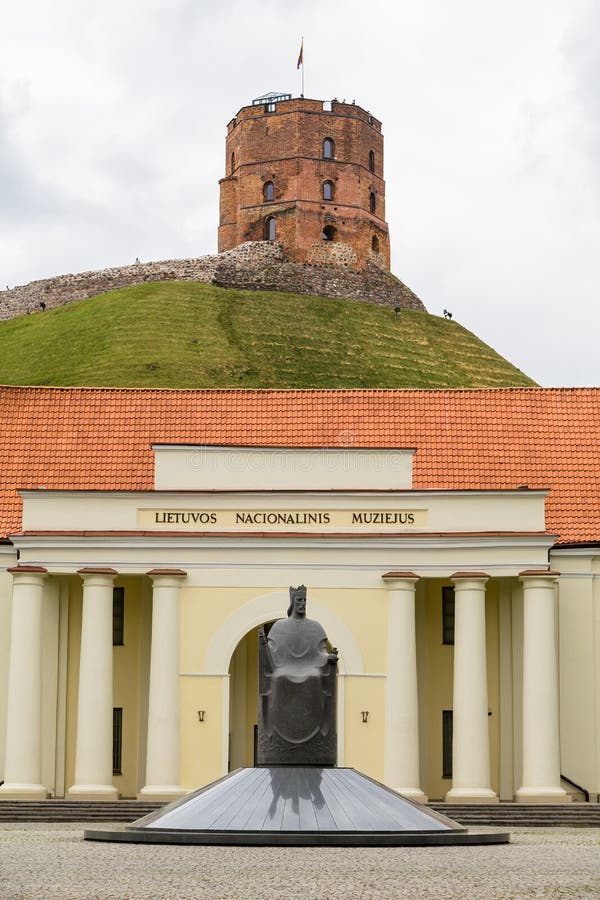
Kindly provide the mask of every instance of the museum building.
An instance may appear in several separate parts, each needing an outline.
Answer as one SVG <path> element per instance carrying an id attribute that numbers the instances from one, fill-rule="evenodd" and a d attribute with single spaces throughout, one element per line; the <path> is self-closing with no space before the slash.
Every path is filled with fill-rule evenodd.
<path id="1" fill-rule="evenodd" d="M 209 391 L 2 387 L 0 391 L 0 775 L 0 798 L 175 798 L 256 759 L 258 628 L 286 615 L 289 585 L 308 586 L 308 616 L 321 622 L 338 653 L 337 764 L 354 767 L 412 798 L 472 802 L 559 802 L 600 793 L 600 389 Z"/>

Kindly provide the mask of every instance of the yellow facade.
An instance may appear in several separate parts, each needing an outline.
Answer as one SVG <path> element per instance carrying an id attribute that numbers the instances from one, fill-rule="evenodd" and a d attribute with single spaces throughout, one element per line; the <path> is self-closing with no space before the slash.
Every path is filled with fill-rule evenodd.
<path id="1" fill-rule="evenodd" d="M 524 786 L 544 799 L 559 797 L 561 773 L 592 791 L 600 790 L 598 745 L 584 733 L 590 712 L 600 722 L 599 692 L 593 678 L 593 652 L 600 643 L 596 567 L 578 557 L 555 560 L 570 576 L 564 584 L 547 570 L 552 538 L 544 533 L 544 491 L 411 492 L 408 456 L 401 467 L 402 487 L 382 492 L 386 477 L 379 458 L 368 459 L 360 478 L 374 489 L 348 490 L 346 459 L 316 459 L 318 489 L 306 492 L 286 456 L 289 490 L 273 492 L 264 483 L 259 490 L 209 491 L 194 466 L 177 467 L 172 447 L 157 492 L 31 492 L 25 499 L 24 517 L 29 535 L 21 541 L 19 566 L 0 576 L 0 614 L 9 628 L 12 591 L 23 592 L 18 617 L 27 604 L 44 607 L 42 727 L 36 738 L 41 744 L 40 785 L 32 779 L 32 790 L 62 797 L 72 787 L 116 792 L 123 797 L 179 795 L 221 777 L 232 768 L 253 765 L 257 702 L 257 636 L 259 627 L 285 615 L 289 584 L 308 585 L 308 616 L 321 622 L 338 651 L 338 761 L 398 789 L 439 801 L 451 790 L 477 802 L 511 801 Z M 543 600 L 553 619 L 558 610 L 563 769 L 552 776 L 557 784 L 535 785 L 525 713 L 531 700 L 523 688 L 523 667 L 537 651 L 525 626 L 525 609 L 537 609 Z M 108 642 L 113 587 L 125 589 L 123 645 L 112 646 L 92 682 L 81 678 L 81 664 Z M 456 671 L 456 646 L 443 642 L 442 593 L 466 580 L 470 586 L 461 603 L 462 674 Z M 463 784 L 444 774 L 443 711 L 454 712 L 454 761 L 462 759 Z M 121 771 L 107 771 L 110 738 L 108 715 L 122 709 Z M 0 712 L 8 727 L 6 766 L 13 766 L 15 738 L 10 735 L 9 664 L 0 670 Z M 195 510 L 232 522 L 239 510 L 245 524 L 219 532 L 187 527 Z M 469 682 L 470 651 L 469 640 L 487 675 Z M 175 724 L 166 734 L 159 731 L 164 702 L 172 704 Z M 98 701 L 103 727 L 77 720 Z M 282 524 L 265 534 L 265 518 L 287 515 L 294 528 Z M 148 517 L 166 512 L 164 527 L 148 531 Z M 414 650 L 414 690 L 410 686 L 410 668 L 401 668 Z M 58 523 L 65 533 L 48 537 L 48 522 Z M 227 465 L 221 459 L 214 478 L 226 479 Z M 334 530 L 339 521 L 355 522 L 348 533 Z M 8 656 L 7 628 L 1 628 L 0 639 Z M 96 624 L 85 631 L 85 608 Z M 342 465 L 340 489 L 335 491 L 337 465 Z M 539 664 L 559 666 L 547 653 Z M 469 784 L 470 758 L 477 773 Z M 35 621 L 21 622 L 34 635 Z M 26 763 L 34 772 L 36 756 Z"/>

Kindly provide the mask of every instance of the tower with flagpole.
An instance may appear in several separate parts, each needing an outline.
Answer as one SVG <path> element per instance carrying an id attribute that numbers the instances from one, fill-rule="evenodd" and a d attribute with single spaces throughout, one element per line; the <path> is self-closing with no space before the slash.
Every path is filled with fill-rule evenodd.
<path id="1" fill-rule="evenodd" d="M 289 261 L 316 266 L 335 265 L 360 271 L 371 265 L 390 269 L 389 235 L 385 215 L 384 151 L 381 124 L 371 113 L 354 103 L 308 99 L 304 96 L 296 97 L 280 91 L 264 94 L 240 110 L 227 126 L 226 149 L 226 175 L 220 181 L 220 218 L 218 242 L 219 252 L 228 251 L 246 242 L 276 241 Z M 304 93 L 304 48 L 302 39 L 297 60 Z"/>

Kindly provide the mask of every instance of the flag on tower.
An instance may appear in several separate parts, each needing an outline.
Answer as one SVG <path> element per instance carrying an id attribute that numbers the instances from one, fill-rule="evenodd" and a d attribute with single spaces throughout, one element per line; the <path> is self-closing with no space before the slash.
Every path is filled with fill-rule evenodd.
<path id="1" fill-rule="evenodd" d="M 303 64 L 303 38 L 301 44 L 301 45 L 298 57 L 297 65 L 297 69 L 299 69 Z"/>

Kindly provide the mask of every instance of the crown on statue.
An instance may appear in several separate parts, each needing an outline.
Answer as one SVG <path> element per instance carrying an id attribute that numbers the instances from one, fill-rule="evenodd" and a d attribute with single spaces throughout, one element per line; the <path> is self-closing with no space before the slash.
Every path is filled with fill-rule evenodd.
<path id="1" fill-rule="evenodd" d="M 306 600 L 306 586 L 302 585 L 296 587 L 290 586 L 289 589 L 290 600 L 289 605 L 287 612 L 288 617 L 291 617 L 294 607 L 294 601 L 297 599 L 302 599 Z"/>

